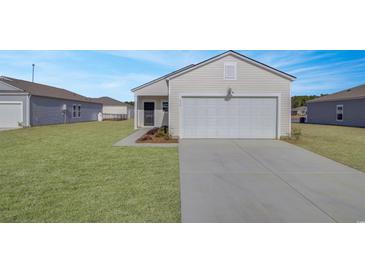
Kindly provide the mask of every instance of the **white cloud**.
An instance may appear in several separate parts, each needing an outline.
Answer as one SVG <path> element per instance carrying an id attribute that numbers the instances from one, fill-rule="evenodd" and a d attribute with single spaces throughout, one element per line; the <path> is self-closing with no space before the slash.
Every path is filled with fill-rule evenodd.
<path id="1" fill-rule="evenodd" d="M 194 51 L 108 51 L 108 53 L 116 56 L 152 63 L 169 67 L 173 68 L 177 68 L 202 61 L 205 57 L 205 53 Z"/>
<path id="2" fill-rule="evenodd" d="M 358 68 L 362 68 L 365 67 L 365 58 L 361 58 L 361 59 L 348 60 L 337 62 L 328 62 L 321 64 L 313 66 L 302 67 L 297 69 L 291 70 L 291 73 L 295 74 L 298 73 L 310 72 L 312 73 L 320 71 L 324 73 L 330 73 L 328 74 L 348 72 L 349 69 L 353 70 Z"/>
<path id="3" fill-rule="evenodd" d="M 287 70 L 291 67 L 296 67 L 301 66 L 306 63 L 313 61 L 332 57 L 336 55 L 336 54 L 332 52 L 324 53 L 317 53 L 313 51 L 258 51 L 254 52 L 248 52 L 248 54 L 251 54 L 252 58 L 276 68 L 280 69 Z"/>
<path id="4" fill-rule="evenodd" d="M 293 95 L 308 94 L 330 93 L 334 92 L 364 83 L 365 67 L 365 58 L 355 59 L 346 59 L 344 55 L 339 54 L 339 52 L 325 52 L 301 51 L 297 52 L 293 51 L 263 52 L 256 52 L 255 58 L 260 61 L 268 64 L 272 66 L 283 70 L 293 75 L 297 76 L 297 80 L 293 84 Z"/>
<path id="5" fill-rule="evenodd" d="M 36 62 L 36 81 L 47 84 L 66 88 L 87 96 L 96 97 L 107 95 L 122 100 L 133 100 L 130 89 L 158 77 L 163 74 L 186 65 L 199 62 L 221 52 L 201 51 L 98 51 L 95 56 L 101 60 L 106 56 L 109 61 L 101 64 L 89 59 L 95 52 L 84 52 L 80 53 L 72 51 L 0 51 L 0 74 L 31 80 L 31 64 Z M 349 60 L 338 52 L 290 51 L 240 51 L 247 56 L 289 73 L 297 76 L 297 80 L 293 83 L 293 94 L 302 94 L 325 93 L 336 91 L 365 82 L 365 58 L 361 58 Z M 118 57 L 131 59 L 132 66 L 113 66 L 113 62 L 123 64 Z"/>
<path id="6" fill-rule="evenodd" d="M 129 100 L 133 100 L 133 95 L 130 91 L 132 88 L 141 84 L 149 81 L 157 77 L 156 75 L 131 73 L 121 74 L 93 74 L 85 72 L 75 71 L 69 71 L 68 73 L 67 82 L 63 78 L 55 77 L 54 69 L 51 73 L 43 73 L 42 78 L 42 83 L 46 83 L 52 85 L 62 87 L 73 91 L 88 97 L 94 97 L 109 96 L 124 101 Z"/>

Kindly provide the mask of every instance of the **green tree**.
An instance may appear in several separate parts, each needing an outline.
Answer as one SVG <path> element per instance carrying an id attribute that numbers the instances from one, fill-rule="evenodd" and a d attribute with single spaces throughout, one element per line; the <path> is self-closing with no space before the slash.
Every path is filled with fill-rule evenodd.
<path id="1" fill-rule="evenodd" d="M 292 106 L 292 108 L 300 107 L 301 106 L 305 106 L 307 101 L 310 100 L 323 96 L 327 95 L 325 94 L 321 94 L 320 96 L 314 95 L 308 95 L 292 96 L 291 100 Z"/>

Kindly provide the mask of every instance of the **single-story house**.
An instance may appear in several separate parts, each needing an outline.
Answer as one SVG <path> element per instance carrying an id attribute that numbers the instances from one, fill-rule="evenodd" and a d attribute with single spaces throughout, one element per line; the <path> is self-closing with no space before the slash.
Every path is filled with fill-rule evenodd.
<path id="1" fill-rule="evenodd" d="M 307 119 L 308 123 L 320 124 L 339 125 L 346 126 L 365 127 L 365 84 L 324 96 L 308 101 L 307 102 Z"/>
<path id="2" fill-rule="evenodd" d="M 295 77 L 245 56 L 235 51 L 228 51 L 194 65 L 190 65 L 132 89 L 135 100 L 135 128 L 168 126 L 170 134 L 174 137 L 185 138 L 266 138 L 273 139 L 290 135 L 291 129 L 291 84 Z"/>
<path id="3" fill-rule="evenodd" d="M 67 90 L 37 83 L 22 80 L 3 76 L 0 76 L 0 128 L 14 128 L 26 126 L 32 126 L 67 123 L 94 121 L 98 120 L 98 113 L 102 111 L 102 104 L 95 102 L 91 99 Z"/>
<path id="4" fill-rule="evenodd" d="M 103 97 L 97 98 L 93 98 L 94 101 L 102 104 L 103 106 L 102 111 L 104 120 L 105 119 L 116 119 L 114 118 L 120 119 L 128 119 L 133 118 L 134 110 L 133 106 L 130 104 L 125 103 L 117 100 L 110 97 L 105 96 Z"/>
<path id="5" fill-rule="evenodd" d="M 299 106 L 301 107 L 293 108 L 292 109 L 291 114 L 294 116 L 306 116 L 307 112 L 307 107 L 305 106 Z"/>

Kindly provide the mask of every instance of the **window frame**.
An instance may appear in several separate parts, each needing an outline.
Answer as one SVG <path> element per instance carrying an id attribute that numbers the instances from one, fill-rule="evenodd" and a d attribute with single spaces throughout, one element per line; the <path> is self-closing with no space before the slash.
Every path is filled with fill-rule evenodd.
<path id="1" fill-rule="evenodd" d="M 81 116 L 81 104 L 78 104 L 77 107 L 77 118 L 80 118 Z"/>
<path id="2" fill-rule="evenodd" d="M 169 103 L 166 99 L 165 101 L 162 101 L 161 104 L 161 108 L 163 113 L 168 113 L 169 111 Z M 167 103 L 167 111 L 164 110 L 164 103 Z"/>
<path id="3" fill-rule="evenodd" d="M 344 108 L 343 104 L 338 104 L 340 105 L 336 105 L 336 121 L 341 122 L 345 119 L 343 119 L 344 117 Z M 341 114 L 341 119 L 338 119 L 338 115 Z M 337 108 L 341 107 L 342 109 L 340 110 Z"/>
<path id="4" fill-rule="evenodd" d="M 74 104 L 72 106 L 72 118 L 77 118 L 77 106 L 78 105 Z"/>
<path id="5" fill-rule="evenodd" d="M 224 80 L 229 81 L 233 81 L 237 80 L 237 62 L 224 62 L 224 67 L 223 74 L 224 72 L 223 78 Z M 234 68 L 234 77 L 232 78 L 226 78 L 226 68 L 229 66 L 233 66 Z"/>

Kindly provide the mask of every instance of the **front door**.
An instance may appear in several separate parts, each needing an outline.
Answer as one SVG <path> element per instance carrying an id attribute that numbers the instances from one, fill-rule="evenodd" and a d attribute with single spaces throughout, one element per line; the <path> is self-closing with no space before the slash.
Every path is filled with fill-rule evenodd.
<path id="1" fill-rule="evenodd" d="M 144 102 L 144 126 L 154 126 L 154 117 L 155 103 L 153 102 Z"/>

